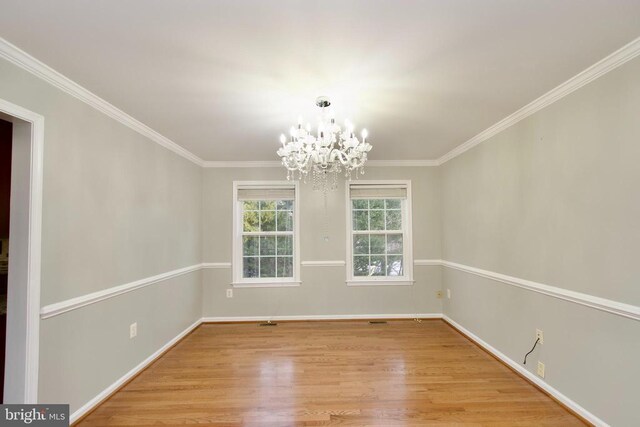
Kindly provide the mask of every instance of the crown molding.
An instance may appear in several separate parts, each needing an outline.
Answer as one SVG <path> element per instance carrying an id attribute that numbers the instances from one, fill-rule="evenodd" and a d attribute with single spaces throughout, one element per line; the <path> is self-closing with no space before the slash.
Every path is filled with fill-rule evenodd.
<path id="1" fill-rule="evenodd" d="M 510 127 L 529 116 L 568 95 L 596 79 L 640 55 L 640 37 L 639 37 L 583 71 L 543 95 L 475 136 L 437 159 L 437 164 L 440 165 L 452 159 Z"/>
<path id="2" fill-rule="evenodd" d="M 204 161 L 202 166 L 206 168 L 256 168 L 260 167 L 264 168 L 275 167 L 282 167 L 282 162 L 277 160 L 272 161 Z M 369 167 L 425 167 L 438 166 L 438 160 L 368 160 L 365 165 Z"/>
<path id="3" fill-rule="evenodd" d="M 279 167 L 283 164 L 279 161 L 206 161 L 116 107 L 53 69 L 4 39 L 0 37 L 0 57 L 25 70 L 78 99 L 151 140 L 199 166 L 207 168 L 234 168 Z M 640 55 L 640 37 L 639 37 L 583 71 L 465 142 L 437 159 L 415 160 L 368 160 L 367 167 L 428 167 L 441 165 L 496 135 L 531 115 Z"/>
<path id="4" fill-rule="evenodd" d="M 282 167 L 282 162 L 275 160 L 273 161 L 204 161 L 202 166 L 206 168 L 257 168 Z"/>
<path id="5" fill-rule="evenodd" d="M 438 160 L 368 160 L 365 165 L 371 167 L 427 167 L 438 166 Z"/>
<path id="6" fill-rule="evenodd" d="M 0 57 L 8 61 L 94 108 L 178 155 L 202 167 L 204 160 L 149 127 L 75 82 L 71 80 L 4 39 L 0 37 Z"/>

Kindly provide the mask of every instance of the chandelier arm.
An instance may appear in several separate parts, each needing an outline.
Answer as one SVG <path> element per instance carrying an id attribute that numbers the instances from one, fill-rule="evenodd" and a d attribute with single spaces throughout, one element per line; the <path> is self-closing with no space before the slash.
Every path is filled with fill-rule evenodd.
<path id="1" fill-rule="evenodd" d="M 310 126 L 302 127 L 302 119 L 298 120 L 298 125 L 290 129 L 291 139 L 288 143 L 284 134 L 280 138 L 282 145 L 277 151 L 283 165 L 288 170 L 288 178 L 296 179 L 296 171 L 299 179 L 307 180 L 307 176 L 312 177 L 314 191 L 320 189 L 325 192 L 336 189 L 338 176 L 341 172 L 346 171 L 346 176 L 350 179 L 352 171 L 362 168 L 367 161 L 367 153 L 373 148 L 366 140 L 368 133 L 363 128 L 361 141 L 354 135 L 353 126 L 349 121 L 345 121 L 345 129 L 341 129 L 336 123 L 333 113 L 326 108 L 331 104 L 327 97 L 320 97 L 317 104 L 321 109 L 321 115 L 316 134 L 311 132 Z"/>

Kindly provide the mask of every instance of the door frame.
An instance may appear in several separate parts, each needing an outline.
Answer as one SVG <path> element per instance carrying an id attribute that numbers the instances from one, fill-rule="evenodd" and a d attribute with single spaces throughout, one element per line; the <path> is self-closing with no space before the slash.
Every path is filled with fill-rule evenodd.
<path id="1" fill-rule="evenodd" d="M 37 403 L 38 389 L 39 345 L 40 310 L 41 264 L 42 213 L 43 191 L 43 156 L 44 134 L 44 117 L 31 111 L 0 98 L 0 112 L 30 124 L 29 178 L 28 187 L 29 194 L 26 198 L 28 205 L 28 222 L 25 227 L 27 235 L 19 235 L 26 248 L 26 260 L 20 260 L 20 281 L 26 282 L 26 297 L 15 312 L 24 326 L 24 331 L 18 331 L 21 335 L 26 332 L 25 340 L 18 345 L 24 345 L 25 365 L 18 370 L 24 372 L 24 383 L 20 377 L 17 381 L 16 390 L 9 390 L 12 400 L 23 400 L 9 403 Z M 14 149 L 17 143 L 26 143 L 27 136 L 24 141 L 13 140 Z M 7 318 L 7 328 L 9 328 L 9 312 Z M 10 242 L 16 237 L 10 237 Z M 8 390 L 5 388 L 5 397 Z"/>

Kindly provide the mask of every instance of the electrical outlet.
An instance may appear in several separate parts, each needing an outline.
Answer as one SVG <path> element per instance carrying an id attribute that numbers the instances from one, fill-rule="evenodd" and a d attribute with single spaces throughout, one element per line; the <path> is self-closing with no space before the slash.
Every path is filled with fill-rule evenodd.
<path id="1" fill-rule="evenodd" d="M 543 331 L 539 329 L 536 329 L 536 339 L 539 339 L 539 344 L 543 344 L 544 342 L 544 340 Z"/>
<path id="2" fill-rule="evenodd" d="M 440 290 L 436 292 L 437 299 L 438 297 L 439 299 L 443 297 L 443 295 L 442 290 L 441 292 Z"/>
<path id="3" fill-rule="evenodd" d="M 136 337 L 137 335 L 137 322 L 134 322 L 134 323 L 130 325 L 130 339 L 132 339 Z"/>
<path id="4" fill-rule="evenodd" d="M 537 368 L 537 375 L 544 379 L 545 376 L 545 366 L 543 362 L 538 361 Z"/>
<path id="5" fill-rule="evenodd" d="M 226 292 L 226 297 L 229 298 L 233 298 L 233 289 L 227 289 Z"/>
<path id="6" fill-rule="evenodd" d="M 450 299 L 451 299 L 451 290 L 449 289 L 447 289 L 447 298 Z"/>

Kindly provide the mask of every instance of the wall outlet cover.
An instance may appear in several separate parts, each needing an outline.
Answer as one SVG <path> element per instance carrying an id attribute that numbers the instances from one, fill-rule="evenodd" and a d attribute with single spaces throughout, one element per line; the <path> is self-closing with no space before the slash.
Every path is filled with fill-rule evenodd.
<path id="1" fill-rule="evenodd" d="M 543 362 L 538 361 L 537 370 L 537 374 L 542 378 L 546 377 L 545 376 L 545 366 Z"/>
<path id="2" fill-rule="evenodd" d="M 539 339 L 539 344 L 543 344 L 544 342 L 544 338 L 543 331 L 539 329 L 536 329 L 536 339 Z"/>
<path id="3" fill-rule="evenodd" d="M 227 289 L 226 292 L 226 297 L 229 298 L 233 298 L 233 289 Z"/>
<path id="4" fill-rule="evenodd" d="M 451 299 L 451 290 L 449 289 L 447 289 L 447 298 L 450 299 Z"/>
<path id="5" fill-rule="evenodd" d="M 130 325 L 130 339 L 132 339 L 136 337 L 137 335 L 137 322 L 134 322 L 134 323 Z"/>

